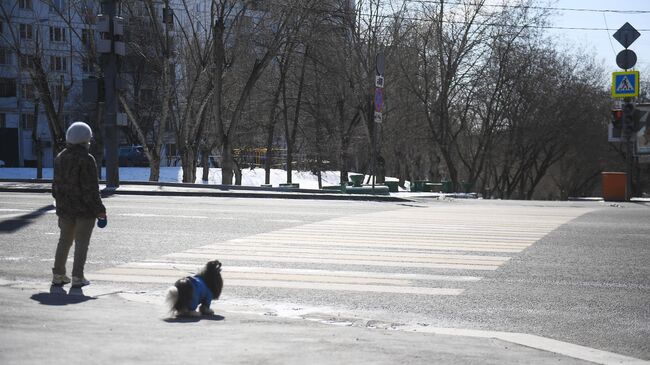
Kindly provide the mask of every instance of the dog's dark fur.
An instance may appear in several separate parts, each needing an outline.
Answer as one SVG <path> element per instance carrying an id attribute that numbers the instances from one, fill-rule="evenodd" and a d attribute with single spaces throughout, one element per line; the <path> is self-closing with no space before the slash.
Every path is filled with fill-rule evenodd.
<path id="1" fill-rule="evenodd" d="M 185 277 L 176 281 L 173 287 L 170 287 L 167 294 L 167 301 L 170 308 L 170 312 L 174 312 L 178 315 L 199 315 L 198 313 L 190 309 L 194 288 L 189 277 Z M 223 286 L 223 280 L 221 274 L 221 263 L 217 260 L 213 260 L 208 262 L 196 276 L 201 278 L 212 294 L 214 300 L 219 299 Z M 200 310 L 201 314 L 213 314 L 208 305 L 200 305 Z"/>

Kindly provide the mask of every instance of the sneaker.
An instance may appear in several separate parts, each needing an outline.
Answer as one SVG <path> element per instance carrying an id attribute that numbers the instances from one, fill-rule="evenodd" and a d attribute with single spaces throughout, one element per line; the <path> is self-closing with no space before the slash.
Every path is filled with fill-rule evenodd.
<path id="1" fill-rule="evenodd" d="M 200 308 L 200 312 L 203 316 L 204 315 L 210 316 L 214 314 L 214 312 L 211 308 L 207 307 L 204 307 L 202 304 Z"/>
<path id="2" fill-rule="evenodd" d="M 74 277 L 73 275 L 72 280 L 72 287 L 75 288 L 81 288 L 81 287 L 89 285 L 90 283 L 89 281 L 84 278 L 86 277 Z"/>
<path id="3" fill-rule="evenodd" d="M 52 285 L 61 286 L 67 284 L 71 282 L 71 279 L 64 274 L 53 274 L 52 283 Z"/>

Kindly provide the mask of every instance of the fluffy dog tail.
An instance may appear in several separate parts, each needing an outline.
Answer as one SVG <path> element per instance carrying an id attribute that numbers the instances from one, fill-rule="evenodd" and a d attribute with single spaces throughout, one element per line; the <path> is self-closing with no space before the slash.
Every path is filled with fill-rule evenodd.
<path id="1" fill-rule="evenodd" d="M 166 300 L 165 300 L 167 305 L 169 314 L 173 314 L 175 311 L 177 301 L 178 303 L 179 293 L 178 289 L 176 286 L 172 286 L 168 288 L 166 296 Z"/>

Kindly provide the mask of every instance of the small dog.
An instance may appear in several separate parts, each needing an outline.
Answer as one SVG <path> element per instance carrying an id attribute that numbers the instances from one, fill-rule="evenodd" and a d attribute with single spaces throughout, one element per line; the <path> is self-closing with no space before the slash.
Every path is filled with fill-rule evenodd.
<path id="1" fill-rule="evenodd" d="M 174 285 L 168 289 L 167 294 L 166 301 L 169 306 L 170 313 L 174 313 L 178 316 L 190 316 L 211 315 L 215 313 L 210 308 L 211 301 L 219 299 L 223 286 L 223 280 L 221 274 L 221 263 L 216 260 L 207 262 L 200 272 L 195 275 L 182 278 L 176 281 Z M 200 313 L 195 310 L 199 307 Z"/>

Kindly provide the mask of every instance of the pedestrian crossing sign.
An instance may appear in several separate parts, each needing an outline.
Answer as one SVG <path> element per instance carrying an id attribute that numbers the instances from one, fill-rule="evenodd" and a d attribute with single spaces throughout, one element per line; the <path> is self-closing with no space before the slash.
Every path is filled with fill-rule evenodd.
<path id="1" fill-rule="evenodd" d="M 617 98 L 634 97 L 638 96 L 639 92 L 639 71 L 627 71 L 623 72 L 612 72 L 612 84 L 611 89 L 612 93 L 612 97 Z"/>

